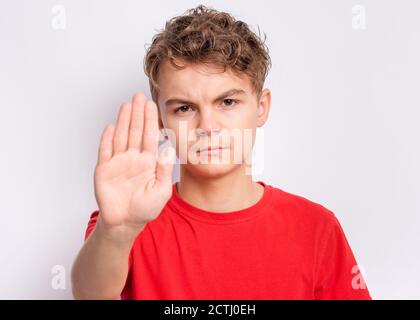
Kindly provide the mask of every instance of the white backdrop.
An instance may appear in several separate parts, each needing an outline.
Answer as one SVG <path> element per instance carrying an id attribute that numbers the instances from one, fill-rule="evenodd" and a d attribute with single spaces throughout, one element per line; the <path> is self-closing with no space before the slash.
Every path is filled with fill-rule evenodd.
<path id="1" fill-rule="evenodd" d="M 358 261 L 364 268 L 367 285 L 374 299 L 420 299 L 420 187 L 419 152 L 420 120 L 420 36 L 419 1 L 350 0 L 274 1 L 210 1 L 203 3 L 228 12 L 266 33 L 273 65 L 265 86 L 272 90 L 271 114 L 264 130 L 264 170 L 256 177 L 286 191 L 298 194 L 327 207 L 339 218 Z M 169 18 L 199 4 L 195 1 L 27 1 L 0 1 L 0 101 L 2 120 L 0 127 L 1 151 L 0 163 L 1 219 L 0 242 L 0 299 L 71 299 L 70 275 L 71 265 L 81 245 L 89 215 L 96 207 L 93 191 L 93 174 L 100 135 L 107 122 L 115 121 L 120 103 L 137 91 L 144 91 L 150 97 L 147 81 L 142 68 L 144 46 Z"/>

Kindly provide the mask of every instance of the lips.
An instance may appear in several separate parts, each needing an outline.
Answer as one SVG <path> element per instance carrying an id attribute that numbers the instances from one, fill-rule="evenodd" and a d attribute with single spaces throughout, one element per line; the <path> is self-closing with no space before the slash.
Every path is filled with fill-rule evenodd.
<path id="1" fill-rule="evenodd" d="M 207 152 L 205 151 L 209 152 L 214 150 L 218 150 L 227 149 L 227 147 L 206 147 L 208 148 L 203 148 L 197 151 L 200 152 Z"/>

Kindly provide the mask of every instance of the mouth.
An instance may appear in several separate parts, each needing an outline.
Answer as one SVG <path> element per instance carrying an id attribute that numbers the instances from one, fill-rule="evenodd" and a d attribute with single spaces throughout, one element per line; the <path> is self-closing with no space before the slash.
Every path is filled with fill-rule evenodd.
<path id="1" fill-rule="evenodd" d="M 197 153 L 205 153 L 203 152 L 212 153 L 218 153 L 222 150 L 226 149 L 230 149 L 227 147 L 206 147 L 208 148 L 203 148 L 197 151 Z"/>

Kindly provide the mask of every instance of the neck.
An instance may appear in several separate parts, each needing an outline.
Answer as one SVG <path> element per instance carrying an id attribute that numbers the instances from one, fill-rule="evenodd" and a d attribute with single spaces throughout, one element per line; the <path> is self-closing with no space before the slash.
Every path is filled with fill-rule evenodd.
<path id="1" fill-rule="evenodd" d="M 194 206 L 203 210 L 220 213 L 240 210 L 251 206 L 260 200 L 264 192 L 264 187 L 256 182 L 252 181 L 252 176 L 245 173 L 245 166 L 239 166 L 227 174 L 220 177 L 216 177 L 212 178 L 193 175 L 181 165 L 180 172 L 180 180 L 177 185 L 179 196 L 184 200 Z"/>

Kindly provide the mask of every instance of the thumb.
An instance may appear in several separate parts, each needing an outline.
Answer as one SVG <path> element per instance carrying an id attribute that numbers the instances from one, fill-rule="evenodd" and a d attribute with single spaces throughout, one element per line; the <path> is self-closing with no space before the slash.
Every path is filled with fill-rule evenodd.
<path id="1" fill-rule="evenodd" d="M 169 146 L 164 149 L 159 156 L 157 165 L 156 174 L 157 183 L 162 187 L 167 185 L 171 186 L 172 182 L 172 178 L 173 166 L 175 162 L 176 158 L 176 153 L 173 147 Z"/>

